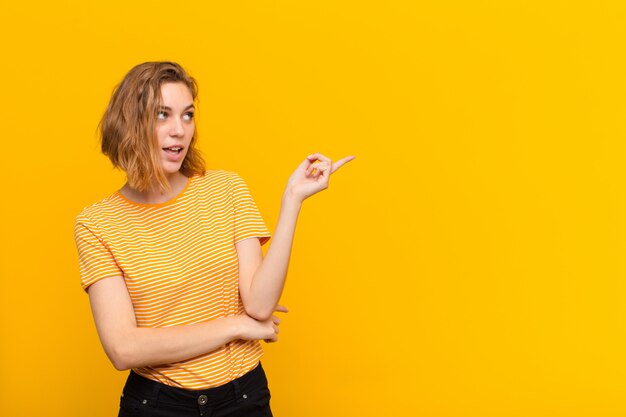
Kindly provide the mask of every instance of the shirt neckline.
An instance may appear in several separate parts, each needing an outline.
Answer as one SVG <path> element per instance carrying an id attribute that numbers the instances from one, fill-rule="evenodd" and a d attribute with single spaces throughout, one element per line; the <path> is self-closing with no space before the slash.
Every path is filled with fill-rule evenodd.
<path id="1" fill-rule="evenodd" d="M 141 203 L 131 200 L 126 197 L 118 190 L 115 193 L 116 196 L 123 201 L 131 205 L 139 207 L 153 208 L 157 208 L 167 206 L 173 204 L 181 198 L 186 192 L 189 188 L 193 178 L 194 178 L 194 174 L 188 178 L 184 188 L 176 195 L 176 196 L 169 200 L 161 203 Z"/>

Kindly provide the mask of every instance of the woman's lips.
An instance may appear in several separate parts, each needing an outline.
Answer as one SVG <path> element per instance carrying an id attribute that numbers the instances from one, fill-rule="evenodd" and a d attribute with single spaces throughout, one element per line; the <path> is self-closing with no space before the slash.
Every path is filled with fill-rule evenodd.
<path id="1" fill-rule="evenodd" d="M 175 162 L 177 162 L 183 159 L 184 155 L 183 153 L 183 149 L 177 152 L 178 151 L 174 151 L 167 149 L 163 149 L 163 151 L 166 155 L 168 160 Z"/>

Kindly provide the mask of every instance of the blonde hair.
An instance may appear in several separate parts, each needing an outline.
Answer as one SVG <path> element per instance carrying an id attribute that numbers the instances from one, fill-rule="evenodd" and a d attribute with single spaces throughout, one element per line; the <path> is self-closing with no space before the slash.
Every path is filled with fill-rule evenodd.
<path id="1" fill-rule="evenodd" d="M 183 82 L 188 88 L 195 102 L 197 101 L 198 89 L 197 82 L 179 64 L 172 62 L 164 61 L 162 62 L 146 62 L 133 67 L 115 88 L 106 110 L 98 126 L 101 134 L 101 150 L 111 161 L 114 167 L 125 171 L 130 186 L 140 191 L 147 191 L 154 181 L 163 190 L 171 190 L 162 168 L 156 132 L 156 119 L 161 101 L 161 84 L 169 82 Z M 205 162 L 196 146 L 198 132 L 194 131 L 186 156 L 181 165 L 180 172 L 189 177 L 195 174 L 205 174 Z"/>

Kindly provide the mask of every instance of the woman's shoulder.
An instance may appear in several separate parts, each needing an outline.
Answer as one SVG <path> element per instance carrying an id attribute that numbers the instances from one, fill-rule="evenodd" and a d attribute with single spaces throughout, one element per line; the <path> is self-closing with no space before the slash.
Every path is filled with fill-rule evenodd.
<path id="1" fill-rule="evenodd" d="M 87 224 L 96 222 L 98 218 L 109 215 L 120 210 L 120 205 L 116 203 L 117 191 L 108 196 L 82 208 L 80 212 L 77 214 L 75 219 L 76 223 L 80 223 Z"/>
<path id="2" fill-rule="evenodd" d="M 231 185 L 235 181 L 240 178 L 239 174 L 234 171 L 231 171 L 223 169 L 213 169 L 205 171 L 204 175 L 196 175 L 194 180 L 202 184 L 216 186 L 224 186 Z"/>
<path id="3" fill-rule="evenodd" d="M 209 169 L 211 170 L 206 170 L 204 175 L 203 176 L 197 175 L 202 178 L 206 178 L 216 180 L 220 180 L 229 179 L 233 176 L 239 175 L 234 171 L 232 171 L 224 169 Z"/>

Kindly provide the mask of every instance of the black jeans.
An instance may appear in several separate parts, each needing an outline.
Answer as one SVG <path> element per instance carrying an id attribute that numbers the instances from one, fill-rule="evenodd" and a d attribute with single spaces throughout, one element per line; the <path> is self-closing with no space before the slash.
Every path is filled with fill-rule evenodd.
<path id="1" fill-rule="evenodd" d="M 143 377 L 131 370 L 122 393 L 118 417 L 136 416 L 153 417 L 195 417 L 199 416 L 210 417 L 271 417 L 272 413 L 269 404 L 270 394 L 265 373 L 260 362 L 257 367 L 240 377 L 226 384 L 214 388 L 202 390 L 191 390 L 169 386 Z"/>

